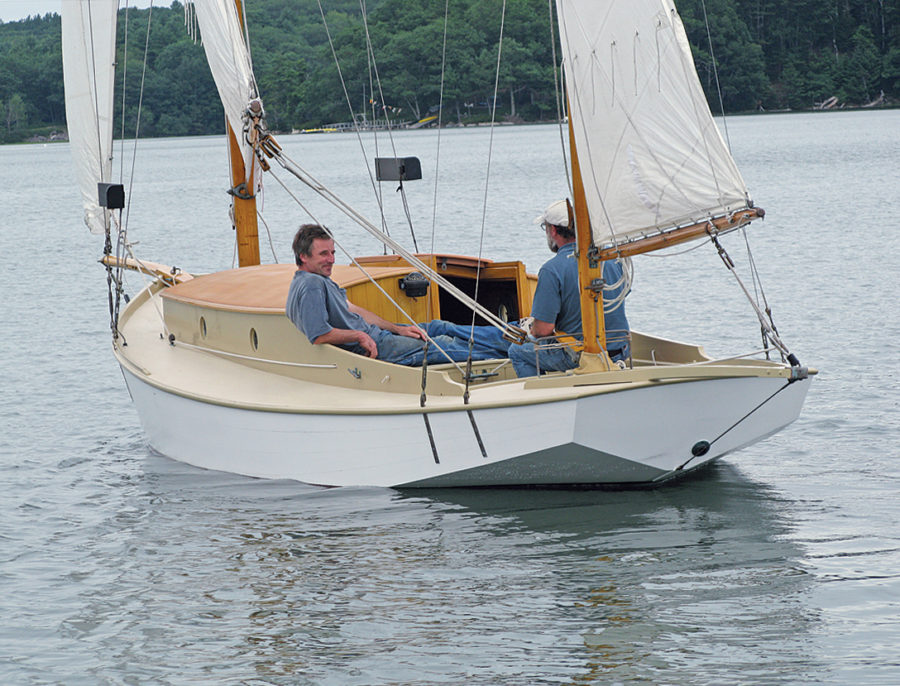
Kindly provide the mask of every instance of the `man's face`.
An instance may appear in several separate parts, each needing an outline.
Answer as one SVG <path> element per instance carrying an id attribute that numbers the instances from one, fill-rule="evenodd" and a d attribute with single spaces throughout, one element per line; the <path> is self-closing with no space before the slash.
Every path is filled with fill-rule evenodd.
<path id="1" fill-rule="evenodd" d="M 302 265 L 301 269 L 306 271 L 327 277 L 331 276 L 332 270 L 335 260 L 335 251 L 333 239 L 317 238 L 313 240 L 309 256 L 301 253 Z"/>
<path id="2" fill-rule="evenodd" d="M 547 239 L 548 247 L 553 253 L 557 253 L 559 249 L 557 238 L 557 233 L 555 227 L 545 222 L 544 227 Z"/>

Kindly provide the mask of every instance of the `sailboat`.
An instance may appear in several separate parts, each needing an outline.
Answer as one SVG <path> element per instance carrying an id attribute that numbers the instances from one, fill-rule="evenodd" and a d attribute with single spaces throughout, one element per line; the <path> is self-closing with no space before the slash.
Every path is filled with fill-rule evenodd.
<path id="1" fill-rule="evenodd" d="M 439 253 L 414 255 L 290 160 L 267 128 L 247 46 L 244 15 L 235 0 L 193 0 L 186 6 L 194 13 L 225 113 L 232 179 L 231 200 L 239 267 L 208 274 L 189 274 L 133 256 L 121 225 L 126 190 L 111 179 L 115 0 L 63 2 L 63 46 L 68 122 L 89 228 L 106 236 L 105 264 L 109 274 L 114 353 L 151 448 L 170 458 L 213 470 L 327 486 L 450 487 L 566 485 L 655 485 L 680 477 L 781 430 L 798 417 L 814 371 L 803 366 L 787 348 L 764 312 L 752 301 L 768 343 L 761 356 L 711 359 L 701 346 L 632 331 L 629 364 L 614 364 L 606 353 L 601 272 L 603 260 L 627 258 L 693 240 L 708 240 L 723 254 L 719 238 L 764 215 L 754 204 L 706 104 L 679 15 L 670 0 L 615 2 L 556 0 L 566 94 L 572 199 L 570 225 L 576 227 L 584 335 L 577 369 L 518 379 L 506 359 L 406 367 L 364 357 L 334 346 L 311 344 L 285 316 L 285 300 L 294 265 L 260 264 L 255 191 L 270 165 L 280 165 L 385 243 L 391 254 L 357 258 L 334 269 L 332 278 L 357 302 L 390 321 L 415 322 L 437 317 L 465 324 L 477 320 L 503 328 L 514 341 L 524 333 L 511 323 L 529 314 L 536 281 L 522 263 Z M 121 273 L 129 268 L 144 273 L 149 283 L 126 304 L 120 300 Z M 388 174 L 409 174 L 407 159 L 388 160 Z"/>

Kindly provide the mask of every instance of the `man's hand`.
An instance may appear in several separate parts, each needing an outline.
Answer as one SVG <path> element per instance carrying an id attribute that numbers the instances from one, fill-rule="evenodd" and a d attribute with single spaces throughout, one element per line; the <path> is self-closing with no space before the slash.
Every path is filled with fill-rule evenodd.
<path id="1" fill-rule="evenodd" d="M 424 331 L 418 327 L 413 325 L 396 325 L 395 329 L 393 333 L 404 336 L 425 340 L 426 336 Z"/>
<path id="2" fill-rule="evenodd" d="M 376 360 L 378 353 L 377 346 L 374 340 L 367 334 L 363 332 L 359 332 L 359 338 L 358 343 L 366 352 L 366 356 Z"/>

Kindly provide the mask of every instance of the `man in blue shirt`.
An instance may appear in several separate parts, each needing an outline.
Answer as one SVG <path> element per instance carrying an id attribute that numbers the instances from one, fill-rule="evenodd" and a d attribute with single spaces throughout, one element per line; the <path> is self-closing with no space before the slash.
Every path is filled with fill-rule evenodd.
<path id="1" fill-rule="evenodd" d="M 452 332 L 454 325 L 438 320 L 419 326 L 392 323 L 348 301 L 345 291 L 330 278 L 335 260 L 334 242 L 327 230 L 318 225 L 308 224 L 300 227 L 293 240 L 293 248 L 298 268 L 291 283 L 286 303 L 286 314 L 313 344 L 331 343 L 355 353 L 406 366 L 420 366 L 425 358 L 425 332 L 436 345 L 428 346 L 427 359 L 429 363 L 446 363 L 449 357 L 454 361 L 465 361 L 469 355 L 469 339 L 447 334 Z M 471 354 L 473 360 L 506 358 L 509 345 L 493 327 L 477 327 Z M 478 329 L 492 329 L 479 335 Z"/>
<path id="2" fill-rule="evenodd" d="M 549 206 L 537 220 L 545 231 L 549 249 L 556 254 L 540 268 L 531 314 L 533 318 L 530 335 L 535 339 L 546 339 L 556 332 L 582 339 L 582 327 L 577 260 L 575 256 L 575 232 L 568 227 L 568 212 L 566 200 L 561 200 Z M 553 337 L 536 344 L 534 340 L 509 347 L 509 356 L 518 377 L 535 375 L 539 372 L 568 370 L 578 366 L 578 353 L 563 345 L 552 347 L 541 347 L 557 342 Z M 617 305 L 605 314 L 604 320 L 607 333 L 607 351 L 613 361 L 626 360 L 630 355 L 629 329 L 624 306 L 624 299 L 620 299 Z M 603 262 L 604 301 L 617 300 L 626 286 L 620 262 L 611 260 Z"/>

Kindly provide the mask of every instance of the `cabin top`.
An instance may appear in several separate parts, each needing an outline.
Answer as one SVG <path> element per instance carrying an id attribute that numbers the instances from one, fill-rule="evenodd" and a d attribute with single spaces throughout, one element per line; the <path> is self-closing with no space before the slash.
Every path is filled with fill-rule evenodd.
<path id="1" fill-rule="evenodd" d="M 272 264 L 235 269 L 199 276 L 164 290 L 161 296 L 172 300 L 217 309 L 279 313 L 283 313 L 290 283 L 297 268 L 292 264 Z M 347 265 L 334 265 L 332 279 L 345 289 L 369 279 L 358 267 Z M 391 267 L 366 267 L 366 271 L 376 279 L 393 276 L 402 276 L 410 271 L 409 265 Z"/>

